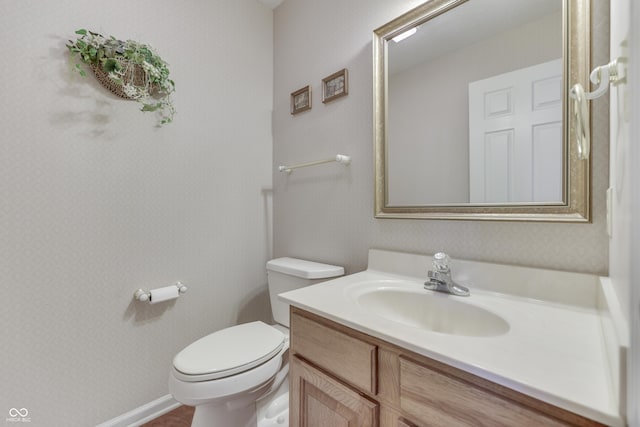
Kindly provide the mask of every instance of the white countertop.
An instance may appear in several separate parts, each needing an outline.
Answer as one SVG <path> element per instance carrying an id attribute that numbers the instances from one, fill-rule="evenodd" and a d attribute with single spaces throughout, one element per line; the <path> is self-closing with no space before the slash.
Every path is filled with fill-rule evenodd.
<path id="1" fill-rule="evenodd" d="M 360 283 L 369 281 L 400 280 L 413 283 L 420 290 L 425 279 L 369 269 L 365 271 L 279 295 L 280 300 L 354 329 L 447 364 L 610 426 L 625 426 L 619 414 L 617 397 L 612 388 L 599 310 L 584 304 L 571 305 L 564 302 L 546 301 L 471 287 L 471 297 L 450 297 L 464 298 L 464 302 L 480 307 L 500 316 L 509 323 L 510 329 L 500 336 L 476 337 L 445 334 L 408 326 L 385 319 L 358 305 L 348 290 Z"/>

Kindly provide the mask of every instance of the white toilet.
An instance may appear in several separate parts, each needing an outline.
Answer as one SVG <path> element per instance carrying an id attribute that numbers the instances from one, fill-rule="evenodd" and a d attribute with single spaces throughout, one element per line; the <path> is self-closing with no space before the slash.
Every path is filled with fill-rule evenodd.
<path id="1" fill-rule="evenodd" d="M 215 332 L 196 341 L 185 348 L 175 356 L 169 379 L 169 391 L 178 402 L 196 407 L 191 427 L 288 427 L 288 385 L 289 305 L 278 300 L 278 294 L 306 286 L 345 274 L 342 267 L 285 257 L 267 261 L 268 284 L 273 316 L 277 324 L 269 325 L 259 321 L 242 324 Z"/>

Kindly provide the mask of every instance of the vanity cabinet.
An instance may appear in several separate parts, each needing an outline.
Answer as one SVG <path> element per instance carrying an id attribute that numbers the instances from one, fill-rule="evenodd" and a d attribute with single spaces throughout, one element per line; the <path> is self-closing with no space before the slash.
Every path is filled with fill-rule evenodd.
<path id="1" fill-rule="evenodd" d="M 290 390 L 290 426 L 295 427 L 358 427 L 519 426 L 603 426 L 601 424 L 492 382 L 362 333 L 300 309 L 291 307 Z"/>

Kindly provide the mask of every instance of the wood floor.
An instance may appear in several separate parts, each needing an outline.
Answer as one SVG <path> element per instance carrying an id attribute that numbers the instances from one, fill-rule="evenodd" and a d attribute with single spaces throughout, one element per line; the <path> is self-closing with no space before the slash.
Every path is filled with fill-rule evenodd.
<path id="1" fill-rule="evenodd" d="M 194 408 L 189 406 L 181 406 L 176 409 L 154 420 L 144 424 L 140 427 L 190 427 L 194 412 Z"/>

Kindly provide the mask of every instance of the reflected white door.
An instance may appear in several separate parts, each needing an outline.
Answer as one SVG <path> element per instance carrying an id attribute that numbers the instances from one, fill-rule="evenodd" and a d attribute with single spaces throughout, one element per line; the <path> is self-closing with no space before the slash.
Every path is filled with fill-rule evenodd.
<path id="1" fill-rule="evenodd" d="M 559 59 L 474 82 L 469 84 L 470 203 L 543 202 L 562 202 L 563 151 L 562 146 L 562 63 Z"/>

